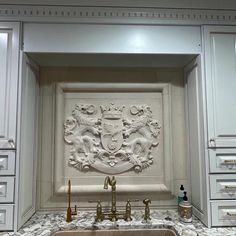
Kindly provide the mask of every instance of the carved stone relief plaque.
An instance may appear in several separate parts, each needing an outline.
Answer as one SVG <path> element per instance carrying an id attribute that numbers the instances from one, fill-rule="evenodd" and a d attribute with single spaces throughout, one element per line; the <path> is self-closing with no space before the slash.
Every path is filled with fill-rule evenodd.
<path id="1" fill-rule="evenodd" d="M 116 174 L 132 170 L 138 173 L 144 169 L 150 167 L 153 163 L 153 157 L 152 152 L 154 148 L 158 148 L 161 126 L 159 122 L 153 118 L 152 107 L 146 104 L 125 105 L 119 105 L 114 103 L 110 103 L 98 105 L 88 103 L 84 104 L 77 103 L 71 112 L 70 116 L 66 118 L 64 125 L 64 139 L 66 144 L 70 146 L 70 155 L 68 164 L 82 172 L 91 171 L 97 171 L 109 174 Z"/>
<path id="2" fill-rule="evenodd" d="M 104 179 L 104 174 L 110 174 L 119 176 L 119 190 L 122 192 L 144 192 L 148 191 L 155 192 L 167 192 L 172 191 L 173 181 L 171 142 L 171 118 L 170 114 L 171 102 L 171 88 L 169 84 L 161 83 L 150 84 L 118 83 L 55 83 L 55 91 L 53 107 L 54 114 L 51 119 L 54 123 L 52 131 L 54 145 L 51 150 L 52 172 L 54 183 L 54 193 L 59 195 L 66 192 L 68 179 L 73 180 L 73 192 L 82 193 L 93 193 L 101 190 L 100 186 Z"/>

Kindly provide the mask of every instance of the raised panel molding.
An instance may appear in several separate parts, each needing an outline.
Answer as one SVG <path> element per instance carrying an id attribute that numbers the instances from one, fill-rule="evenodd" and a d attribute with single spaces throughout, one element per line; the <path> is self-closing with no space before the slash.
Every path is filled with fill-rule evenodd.
<path id="1" fill-rule="evenodd" d="M 1 54 L 0 63 L 0 82 L 1 86 L 0 91 L 0 122 L 1 120 L 0 129 L 0 149 L 16 149 L 16 127 L 17 105 L 17 98 L 18 76 L 18 70 L 19 36 L 19 23 L 12 23 L 0 22 L 0 56 Z"/>
<path id="2" fill-rule="evenodd" d="M 123 173 L 132 170 L 137 175 L 145 169 L 152 166 L 152 178 L 156 178 L 157 185 L 153 183 L 148 175 L 143 176 L 145 184 L 150 183 L 145 187 L 146 191 L 169 192 L 173 192 L 172 160 L 168 145 L 171 145 L 170 115 L 169 111 L 171 94 L 169 85 L 160 83 L 151 85 L 147 84 L 114 84 L 106 83 L 102 85 L 95 83 L 60 83 L 56 85 L 55 118 L 55 155 L 54 162 L 55 170 L 54 177 L 56 194 L 64 193 L 67 187 L 65 179 L 69 178 L 74 180 L 73 192 L 95 192 L 99 190 L 96 185 L 85 186 L 80 184 L 76 184 L 83 176 L 77 177 L 77 173 L 94 171 L 109 174 L 114 174 Z M 119 91 L 131 93 L 138 92 L 155 93 L 156 95 L 152 95 L 152 100 L 159 98 L 163 112 L 159 114 L 163 121 L 162 127 L 164 139 L 162 143 L 164 152 L 163 157 L 158 155 L 158 148 L 160 131 L 162 132 L 159 122 L 153 119 L 152 115 L 151 107 L 141 104 L 137 106 L 129 106 L 129 98 L 131 103 L 134 102 L 135 94 L 120 103 L 115 97 L 114 93 Z M 88 95 L 91 102 L 100 99 L 101 101 L 101 111 L 98 111 L 98 103 L 93 105 L 89 104 L 76 106 L 71 117 L 71 106 L 68 113 L 69 117 L 64 113 L 67 108 L 67 99 L 79 99 L 76 94 L 82 91 L 83 95 L 80 99 L 84 101 L 86 96 L 83 94 L 87 91 L 94 91 L 102 93 L 113 92 L 113 101 L 117 100 L 116 104 L 109 106 L 109 102 L 105 101 L 108 97 L 103 97 L 93 94 Z M 121 132 L 119 133 L 118 144 L 113 143 L 109 143 L 106 127 L 103 126 L 116 125 L 110 121 L 104 118 L 104 114 L 110 118 L 112 116 L 121 116 L 120 122 L 116 119 L 116 124 Z M 137 183 L 132 186 L 123 183 L 119 188 L 126 192 L 134 191 L 139 192 L 144 190 Z M 64 155 L 65 151 L 61 142 L 64 138 L 66 146 L 71 150 L 65 155 L 69 167 L 65 167 Z M 114 106 L 118 105 L 123 106 L 125 111 L 122 112 Z M 132 107 L 132 113 L 141 113 L 137 116 L 130 114 L 128 117 L 128 112 Z M 146 149 L 146 154 L 142 156 L 143 153 L 139 153 L 139 144 L 142 150 Z M 158 170 L 157 165 L 162 165 L 162 161 L 164 170 Z M 74 177 L 71 170 L 66 170 L 70 167 L 75 168 Z M 148 132 L 147 125 L 151 128 L 154 133 Z M 92 111 L 97 115 L 89 117 Z M 75 125 L 75 117 L 80 126 Z M 64 131 L 60 128 L 64 122 Z M 138 132 L 145 132 L 145 135 L 138 134 Z M 137 150 L 128 150 L 136 147 L 137 145 Z M 129 122 L 127 118 L 135 120 Z M 123 141 L 123 136 L 127 138 Z M 157 175 L 153 174 L 156 170 Z M 62 120 L 65 116 L 65 121 Z M 80 130 L 85 128 L 85 131 Z M 149 141 L 148 136 L 151 136 Z M 153 150 L 155 146 L 156 151 Z M 128 123 L 132 124 L 131 127 Z M 115 149 L 113 150 L 113 144 Z"/>
<path id="3" fill-rule="evenodd" d="M 207 26 L 204 29 L 205 44 L 206 72 L 207 105 L 208 107 L 208 144 L 209 148 L 222 147 L 236 147 L 236 130 L 234 124 L 236 114 L 234 110 L 235 104 L 235 93 L 234 89 L 236 84 L 235 75 L 235 64 L 236 56 L 235 52 L 236 36 L 236 28 L 228 26 L 223 27 L 211 26 L 213 27 Z"/>
<path id="4" fill-rule="evenodd" d="M 54 22 L 93 22 L 100 23 L 104 22 L 131 23 L 137 24 L 144 23 L 154 24 L 157 23 L 167 24 L 171 23 L 176 24 L 201 24 L 205 23 L 218 24 L 235 24 L 236 20 L 236 11 L 230 10 L 216 10 L 194 9 L 178 9 L 156 8 L 144 8 L 98 7 L 52 6 L 47 6 L 11 5 L 2 5 L 0 8 L 0 19 L 28 21 L 32 21 L 32 19 L 39 21 Z"/>
<path id="5" fill-rule="evenodd" d="M 19 179 L 18 215 L 17 223 L 17 227 L 20 228 L 32 215 L 35 211 L 36 197 L 36 165 L 37 141 L 37 137 L 35 137 L 35 133 L 37 133 L 37 129 L 38 115 L 37 111 L 38 105 L 38 67 L 26 56 L 22 54 L 22 94 L 21 101 L 22 105 L 21 118 L 20 131 L 21 129 L 20 146 L 20 163 L 19 170 L 20 168 Z"/>

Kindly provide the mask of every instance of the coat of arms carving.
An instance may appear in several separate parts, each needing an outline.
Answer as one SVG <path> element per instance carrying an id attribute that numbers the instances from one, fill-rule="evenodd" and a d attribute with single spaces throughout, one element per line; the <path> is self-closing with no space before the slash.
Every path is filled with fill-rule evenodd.
<path id="1" fill-rule="evenodd" d="M 152 149 L 158 147 L 161 127 L 158 121 L 153 118 L 151 107 L 145 104 L 128 106 L 115 104 L 110 104 L 97 106 L 93 104 L 77 104 L 70 115 L 66 120 L 64 124 L 64 139 L 67 145 L 71 145 L 70 150 L 69 165 L 81 171 L 98 171 L 109 174 L 116 174 L 132 170 L 139 172 L 153 164 Z"/>

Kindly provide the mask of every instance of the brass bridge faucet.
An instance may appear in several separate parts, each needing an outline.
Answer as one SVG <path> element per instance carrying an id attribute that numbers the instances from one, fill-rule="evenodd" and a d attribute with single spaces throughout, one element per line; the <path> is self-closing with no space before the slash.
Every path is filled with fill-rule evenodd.
<path id="1" fill-rule="evenodd" d="M 111 210 L 107 212 L 108 211 L 103 211 L 102 205 L 100 200 L 96 201 L 92 200 L 89 200 L 89 202 L 97 202 L 97 207 L 95 221 L 102 221 L 106 219 L 113 221 L 113 222 L 118 220 L 119 219 L 123 219 L 126 221 L 130 221 L 132 220 L 131 215 L 131 202 L 136 202 L 140 200 L 136 199 L 132 200 L 128 199 L 125 207 L 125 211 L 117 211 L 116 202 L 116 180 L 114 176 L 111 177 L 107 176 L 104 181 L 104 189 L 108 189 L 108 186 L 111 186 Z M 72 210 L 71 205 L 71 182 L 69 179 L 68 184 L 68 204 L 66 221 L 69 222 L 73 221 L 72 220 L 72 216 L 77 214 L 77 207 L 75 206 L 74 210 Z M 145 205 L 145 210 L 144 219 L 146 222 L 150 220 L 150 212 L 149 205 L 151 202 L 151 200 L 147 198 L 142 201 Z"/>
<path id="2" fill-rule="evenodd" d="M 127 221 L 131 221 L 132 220 L 131 215 L 131 206 L 130 202 L 135 202 L 140 200 L 134 199 L 136 200 L 130 200 L 128 199 L 126 204 L 125 211 L 117 211 L 116 204 L 116 180 L 114 176 L 111 177 L 107 176 L 104 181 L 104 189 L 108 189 L 108 186 L 111 186 L 111 203 L 112 203 L 110 212 L 104 212 L 102 209 L 101 201 L 97 201 L 97 214 L 95 220 L 96 221 L 103 221 L 104 219 L 108 219 L 114 222 L 115 221 L 116 221 L 119 219 L 123 219 Z M 89 202 L 93 202 L 95 201 L 91 201 Z"/>

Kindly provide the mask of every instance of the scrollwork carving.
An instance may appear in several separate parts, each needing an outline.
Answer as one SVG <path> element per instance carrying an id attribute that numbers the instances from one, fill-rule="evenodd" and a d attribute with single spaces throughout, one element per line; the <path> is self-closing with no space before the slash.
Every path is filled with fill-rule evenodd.
<path id="1" fill-rule="evenodd" d="M 132 169 L 136 172 L 140 172 L 153 164 L 152 149 L 158 146 L 161 126 L 158 121 L 153 118 L 151 107 L 147 105 L 133 105 L 129 107 L 110 104 L 106 106 L 102 105 L 99 108 L 92 104 L 77 104 L 71 114 L 66 120 L 64 124 L 64 139 L 67 145 L 71 145 L 69 161 L 69 165 L 73 166 L 81 171 L 95 170 L 111 174 L 115 174 L 127 171 Z"/>

